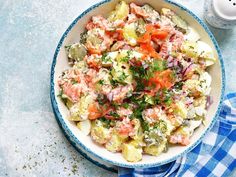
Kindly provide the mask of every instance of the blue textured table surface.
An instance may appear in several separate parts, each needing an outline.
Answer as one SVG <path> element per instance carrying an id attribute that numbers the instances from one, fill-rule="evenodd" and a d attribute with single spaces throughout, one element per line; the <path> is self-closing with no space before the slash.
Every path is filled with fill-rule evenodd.
<path id="1" fill-rule="evenodd" d="M 28 0 L 0 0 L 0 57 L 0 69 L 1 73 L 0 78 L 0 144 L 0 176 L 8 176 L 12 177 L 25 176 L 48 176 L 52 177 L 61 176 L 81 176 L 112 177 L 117 175 L 97 167 L 85 159 L 74 150 L 65 138 L 58 126 L 54 118 L 51 107 L 49 95 L 49 88 L 50 68 L 55 48 L 62 34 L 74 18 L 84 10 L 93 4 L 97 0 L 69 0 L 71 1 L 43 0 L 34 1 Z M 236 30 L 220 30 L 211 28 L 222 50 L 226 69 L 227 81 L 226 92 L 236 91 L 236 84 L 235 80 L 236 72 Z M 203 0 L 179 0 L 178 2 L 183 4 L 202 18 Z"/>

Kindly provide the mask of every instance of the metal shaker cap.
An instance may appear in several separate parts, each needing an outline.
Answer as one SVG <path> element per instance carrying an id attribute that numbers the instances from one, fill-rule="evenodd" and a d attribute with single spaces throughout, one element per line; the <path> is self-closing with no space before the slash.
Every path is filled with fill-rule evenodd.
<path id="1" fill-rule="evenodd" d="M 236 20 L 236 0 L 213 0 L 213 7 L 217 15 L 222 18 L 226 20 L 232 21 Z"/>

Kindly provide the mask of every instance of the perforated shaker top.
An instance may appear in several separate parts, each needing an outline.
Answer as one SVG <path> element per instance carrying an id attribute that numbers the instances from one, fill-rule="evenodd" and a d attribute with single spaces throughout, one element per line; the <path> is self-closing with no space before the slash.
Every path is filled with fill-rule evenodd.
<path id="1" fill-rule="evenodd" d="M 236 0 L 213 0 L 213 6 L 216 13 L 222 18 L 226 20 L 236 20 Z"/>

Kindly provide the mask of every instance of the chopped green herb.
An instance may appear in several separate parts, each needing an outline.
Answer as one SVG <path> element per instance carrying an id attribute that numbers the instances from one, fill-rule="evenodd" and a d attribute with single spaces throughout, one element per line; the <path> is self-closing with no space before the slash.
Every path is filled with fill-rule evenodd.
<path id="1" fill-rule="evenodd" d="M 122 106 L 123 107 L 126 109 L 129 108 L 129 103 L 123 103 Z"/>
<path id="2" fill-rule="evenodd" d="M 181 90 L 183 86 L 183 82 L 177 82 L 174 86 L 175 89 L 180 90 Z"/>
<path id="3" fill-rule="evenodd" d="M 113 87 L 117 87 L 119 83 L 117 80 L 115 80 L 111 79 L 110 82 Z"/>
<path id="4" fill-rule="evenodd" d="M 98 94 L 97 99 L 98 103 L 101 105 L 103 105 L 106 101 L 106 97 L 102 94 Z"/>
<path id="5" fill-rule="evenodd" d="M 97 82 L 101 85 L 104 85 L 104 80 L 100 79 L 102 80 L 100 80 Z"/>
<path id="6" fill-rule="evenodd" d="M 102 61 L 106 63 L 109 62 L 111 62 L 111 57 L 108 56 L 107 53 L 104 53 L 101 58 Z"/>
<path id="7" fill-rule="evenodd" d="M 117 112 L 112 111 L 109 113 L 112 117 L 113 117 L 117 119 L 121 117 L 116 113 Z"/>
<path id="8" fill-rule="evenodd" d="M 130 60 L 130 56 L 132 51 L 130 50 L 128 51 L 127 52 L 127 56 L 126 56 L 122 58 L 121 59 L 122 62 L 128 62 Z"/>
<path id="9" fill-rule="evenodd" d="M 150 127 L 148 123 L 146 121 L 142 121 L 142 124 L 141 124 L 144 131 L 145 133 L 145 131 L 149 131 Z"/>
<path id="10" fill-rule="evenodd" d="M 122 73 L 118 78 L 123 84 L 123 81 L 130 75 L 128 75 L 123 72 Z"/>
<path id="11" fill-rule="evenodd" d="M 71 81 L 73 85 L 78 83 L 76 80 L 72 79 L 72 81 Z"/>

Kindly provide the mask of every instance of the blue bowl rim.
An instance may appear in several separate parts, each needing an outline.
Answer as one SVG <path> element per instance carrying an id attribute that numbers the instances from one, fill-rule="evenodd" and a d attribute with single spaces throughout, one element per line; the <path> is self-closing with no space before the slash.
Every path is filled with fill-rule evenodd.
<path id="1" fill-rule="evenodd" d="M 82 13 L 74 20 L 63 34 L 56 48 L 51 68 L 50 90 L 50 94 L 51 102 L 58 124 L 62 127 L 64 134 L 66 134 L 70 142 L 78 144 L 83 150 L 87 152 L 93 156 L 110 164 L 122 167 L 131 168 L 146 168 L 158 166 L 166 164 L 173 161 L 182 156 L 190 151 L 199 144 L 208 131 L 212 128 L 219 115 L 221 106 L 223 101 L 225 89 L 225 70 L 224 66 L 223 59 L 220 49 L 216 40 L 211 32 L 205 23 L 196 15 L 185 7 L 177 3 L 170 0 L 162 0 L 179 8 L 183 10 L 193 17 L 204 29 L 208 34 L 211 40 L 215 47 L 219 58 L 221 69 L 222 75 L 221 86 L 221 95 L 218 107 L 213 119 L 209 126 L 197 141 L 180 154 L 176 155 L 169 159 L 161 162 L 147 164 L 143 163 L 135 164 L 125 164 L 117 162 L 111 160 L 98 155 L 93 151 L 87 147 L 82 144 L 74 135 L 68 127 L 63 119 L 58 107 L 55 97 L 56 97 L 54 87 L 54 70 L 56 63 L 58 54 L 65 38 L 67 37 L 67 35 L 79 20 L 85 15 L 94 9 L 104 4 L 113 1 L 111 0 L 104 0 L 93 5 L 86 10 Z M 91 159 L 90 161 L 103 168 L 109 169 L 110 168 Z"/>

